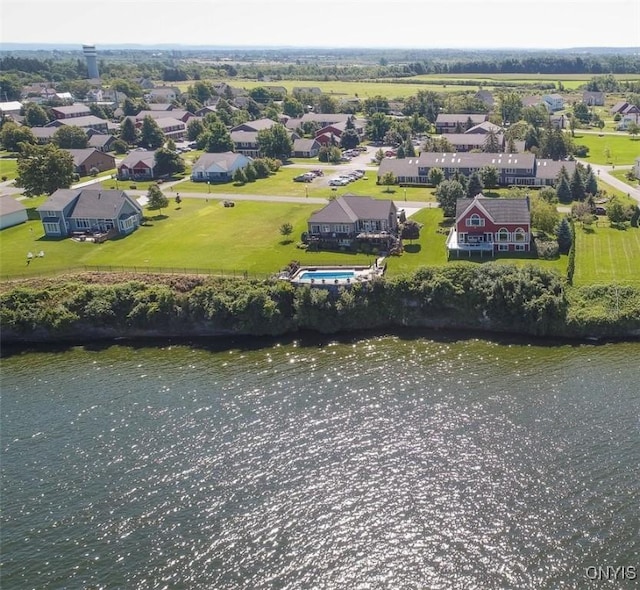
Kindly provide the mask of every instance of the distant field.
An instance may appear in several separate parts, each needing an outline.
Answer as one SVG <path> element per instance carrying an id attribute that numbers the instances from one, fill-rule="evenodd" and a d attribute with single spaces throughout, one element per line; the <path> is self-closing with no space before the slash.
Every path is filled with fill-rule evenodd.
<path id="1" fill-rule="evenodd" d="M 415 94 L 420 90 L 430 90 L 440 92 L 454 92 L 477 91 L 480 87 L 490 90 L 502 88 L 494 84 L 502 82 L 511 82 L 525 87 L 540 83 L 557 85 L 560 81 L 566 90 L 575 90 L 589 81 L 593 76 L 586 74 L 566 74 L 555 76 L 532 74 L 429 74 L 398 80 L 394 79 L 362 82 L 356 81 L 279 80 L 268 82 L 235 78 L 211 81 L 215 83 L 224 82 L 236 87 L 242 87 L 248 90 L 267 84 L 282 86 L 290 93 L 294 87 L 307 86 L 319 87 L 323 92 L 334 95 L 364 98 L 380 95 L 389 99 L 404 98 Z M 640 74 L 614 75 L 619 80 L 640 80 Z M 183 91 L 194 82 L 188 81 L 175 84 Z M 471 80 L 478 82 L 470 85 L 457 84 L 453 82 Z"/>
<path id="2" fill-rule="evenodd" d="M 577 285 L 613 283 L 640 285 L 640 228 L 629 228 L 622 230 L 609 227 L 607 222 L 602 221 L 601 226 L 586 230 L 576 226 L 576 268 L 573 282 Z"/>

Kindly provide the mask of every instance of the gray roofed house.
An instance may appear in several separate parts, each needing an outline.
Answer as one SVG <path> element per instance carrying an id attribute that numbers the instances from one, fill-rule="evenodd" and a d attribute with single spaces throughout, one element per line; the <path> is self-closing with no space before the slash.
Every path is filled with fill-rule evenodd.
<path id="1" fill-rule="evenodd" d="M 487 120 L 474 126 L 464 132 L 467 134 L 488 134 L 492 132 L 495 133 L 499 133 L 503 132 L 503 128 Z"/>
<path id="2" fill-rule="evenodd" d="M 39 144 L 45 144 L 51 142 L 54 135 L 58 128 L 59 127 L 32 127 L 31 130 L 34 136 Z"/>
<path id="3" fill-rule="evenodd" d="M 10 196 L 0 196 L 0 229 L 4 229 L 10 227 L 26 222 L 28 218 L 25 205 L 21 202 Z"/>
<path id="4" fill-rule="evenodd" d="M 487 120 L 488 116 L 485 114 L 469 113 L 447 114 L 442 113 L 437 116 L 435 124 L 437 134 L 438 133 L 449 133 L 456 132 L 456 128 L 460 127 L 464 131 L 469 124 L 473 127 Z"/>
<path id="5" fill-rule="evenodd" d="M 230 137 L 234 144 L 234 150 L 239 153 L 243 154 L 250 157 L 259 157 L 260 151 L 258 140 L 258 132 L 254 131 L 230 131 Z"/>
<path id="6" fill-rule="evenodd" d="M 91 111 L 86 105 L 82 104 L 75 104 L 67 106 L 51 107 L 51 112 L 56 119 L 65 119 L 81 117 L 91 115 Z"/>
<path id="7" fill-rule="evenodd" d="M 193 165 L 191 176 L 191 180 L 197 182 L 227 182 L 231 181 L 236 170 L 240 168 L 245 168 L 251 161 L 252 159 L 240 153 L 232 152 L 224 152 L 220 153 L 203 153 Z"/>
<path id="8" fill-rule="evenodd" d="M 318 155 L 321 145 L 316 139 L 299 138 L 294 140 L 293 147 L 292 156 L 297 157 L 312 158 Z"/>
<path id="9" fill-rule="evenodd" d="M 65 151 L 72 155 L 76 173 L 82 176 L 89 175 L 94 168 L 99 172 L 110 170 L 115 168 L 115 157 L 94 148 L 85 148 L 83 149 L 65 149 Z"/>
<path id="10" fill-rule="evenodd" d="M 110 151 L 112 143 L 116 140 L 115 136 L 110 134 L 98 133 L 90 133 L 88 141 L 88 146 L 101 151 L 106 152 Z"/>
<path id="11" fill-rule="evenodd" d="M 603 106 L 605 103 L 605 93 L 597 91 L 583 91 L 583 102 L 590 106 Z"/>
<path id="12" fill-rule="evenodd" d="M 467 152 L 476 149 L 482 150 L 487 142 L 487 134 L 483 133 L 448 133 L 445 138 L 453 147 L 458 152 Z M 504 148 L 504 135 L 500 133 L 496 135 L 499 147 Z"/>
<path id="13" fill-rule="evenodd" d="M 142 121 L 147 116 L 149 116 L 155 120 L 168 117 L 174 118 L 186 123 L 192 118 L 196 116 L 189 111 L 182 109 L 171 109 L 170 111 L 148 110 L 140 111 L 135 117 L 135 121 Z"/>
<path id="14" fill-rule="evenodd" d="M 118 179 L 145 180 L 149 180 L 156 177 L 155 170 L 156 166 L 155 157 L 155 150 L 151 151 L 144 151 L 134 150 L 127 155 L 117 166 Z"/>
<path id="15" fill-rule="evenodd" d="M 396 205 L 392 201 L 352 195 L 345 195 L 332 200 L 322 209 L 312 214 L 308 221 L 308 242 L 319 248 L 350 248 L 356 243 L 361 243 L 365 242 L 372 246 L 388 249 L 396 242 L 398 226 Z"/>
<path id="16" fill-rule="evenodd" d="M 45 235 L 59 237 L 96 232 L 105 234 L 124 235 L 131 233 L 140 225 L 142 217 L 142 207 L 122 190 L 96 189 L 59 189 L 52 194 L 47 201 L 37 209 L 43 224 Z"/>
<path id="17" fill-rule="evenodd" d="M 250 121 L 234 126 L 236 127 L 231 128 L 231 132 L 240 131 L 257 132 L 265 129 L 269 129 L 277 123 L 271 119 L 265 118 L 251 121 Z"/>
<path id="18" fill-rule="evenodd" d="M 380 163 L 377 175 L 379 183 L 383 176 L 390 172 L 395 176 L 397 184 L 402 185 L 428 185 L 428 176 L 420 176 L 418 161 L 418 157 L 407 157 L 402 159 L 390 158 L 383 158 Z"/>
<path id="19" fill-rule="evenodd" d="M 108 130 L 108 121 L 100 118 L 94 115 L 86 115 L 88 116 L 83 116 L 61 119 L 57 119 L 47 124 L 46 127 L 60 127 L 64 125 L 75 126 L 85 129 L 93 129 L 105 132 Z"/>
<path id="20" fill-rule="evenodd" d="M 576 161 L 557 161 L 549 159 L 537 159 L 535 175 L 536 179 L 536 185 L 541 186 L 545 185 L 550 186 L 554 185 L 563 167 L 564 167 L 569 176 L 573 175 L 576 167 Z"/>

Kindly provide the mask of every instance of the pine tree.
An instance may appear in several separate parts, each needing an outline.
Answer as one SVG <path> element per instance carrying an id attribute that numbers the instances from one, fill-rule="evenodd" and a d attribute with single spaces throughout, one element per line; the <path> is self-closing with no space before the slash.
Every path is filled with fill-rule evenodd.
<path id="1" fill-rule="evenodd" d="M 589 164 L 586 169 L 585 186 L 585 193 L 595 196 L 597 194 L 598 190 L 597 180 L 592 168 Z"/>
<path id="2" fill-rule="evenodd" d="M 473 198 L 482 192 L 483 188 L 482 182 L 478 173 L 474 171 L 469 178 L 469 181 L 466 190 L 466 194 L 468 198 Z"/>
<path id="3" fill-rule="evenodd" d="M 560 253 L 564 254 L 568 253 L 571 247 L 572 241 L 572 236 L 571 229 L 566 217 L 563 217 L 556 230 L 556 235 L 558 243 Z"/>
<path id="4" fill-rule="evenodd" d="M 570 187 L 571 196 L 573 200 L 578 201 L 584 201 L 585 197 L 585 189 L 581 174 L 577 165 L 571 178 Z"/>
<path id="5" fill-rule="evenodd" d="M 568 181 L 565 176 L 561 174 L 556 188 L 558 199 L 561 203 L 570 203 L 572 199 L 572 195 L 570 186 Z"/>

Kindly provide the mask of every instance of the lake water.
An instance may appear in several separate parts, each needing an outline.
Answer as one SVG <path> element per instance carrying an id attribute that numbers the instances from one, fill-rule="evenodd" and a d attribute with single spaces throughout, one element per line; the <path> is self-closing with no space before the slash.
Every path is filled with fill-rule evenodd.
<path id="1" fill-rule="evenodd" d="M 2 553 L 0 582 L 3 590 L 64 588 L 199 589 L 513 589 L 600 588 L 607 583 L 589 579 L 618 571 L 615 588 L 636 588 L 640 551 L 640 344 L 576 345 L 535 345 L 474 339 L 362 337 L 358 340 L 237 344 L 221 350 L 190 346 L 112 346 L 5 355 L 1 362 Z"/>

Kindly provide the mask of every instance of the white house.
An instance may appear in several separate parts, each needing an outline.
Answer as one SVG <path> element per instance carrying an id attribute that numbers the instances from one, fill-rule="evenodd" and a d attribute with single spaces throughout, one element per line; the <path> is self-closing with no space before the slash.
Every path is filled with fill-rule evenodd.
<path id="1" fill-rule="evenodd" d="M 228 182 L 232 180 L 234 172 L 238 169 L 246 167 L 253 159 L 243 154 L 234 152 L 224 152 L 222 153 L 205 153 L 194 163 L 192 171 L 191 180 L 195 182 Z"/>
<path id="2" fill-rule="evenodd" d="M 27 221 L 27 214 L 26 207 L 19 201 L 9 196 L 2 196 L 0 199 L 0 229 L 4 229 L 10 227 L 23 223 Z"/>
<path id="3" fill-rule="evenodd" d="M 548 106 L 551 111 L 553 112 L 564 109 L 564 101 L 563 97 L 558 94 L 550 94 L 542 96 L 542 99 Z"/>

